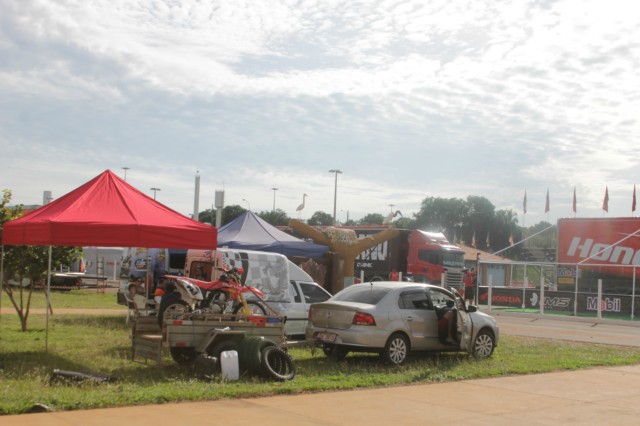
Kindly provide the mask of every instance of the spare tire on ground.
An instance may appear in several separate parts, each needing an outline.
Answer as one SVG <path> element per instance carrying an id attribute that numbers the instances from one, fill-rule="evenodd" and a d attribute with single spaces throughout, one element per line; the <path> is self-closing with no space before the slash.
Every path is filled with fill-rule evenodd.
<path id="1" fill-rule="evenodd" d="M 293 379 L 297 370 L 294 362 L 291 356 L 283 349 L 277 346 L 268 346 L 262 350 L 262 371 L 264 376 L 279 381 L 284 381 Z"/>
<path id="2" fill-rule="evenodd" d="M 49 383 L 67 382 L 67 383 L 72 382 L 76 383 L 79 382 L 86 382 L 86 381 L 98 383 L 109 383 L 117 381 L 117 378 L 113 376 L 89 372 L 77 372 L 64 370 L 54 369 L 49 380 Z"/>

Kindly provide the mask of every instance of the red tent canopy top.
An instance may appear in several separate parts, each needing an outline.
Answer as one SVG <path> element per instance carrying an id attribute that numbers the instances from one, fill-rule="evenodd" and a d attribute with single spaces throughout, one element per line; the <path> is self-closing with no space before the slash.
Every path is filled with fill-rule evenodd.
<path id="1" fill-rule="evenodd" d="M 58 199 L 22 217 L 4 224 L 1 242 L 5 245 L 36 245 L 177 248 L 215 249 L 217 245 L 217 229 L 189 218 L 165 206 L 139 191 L 114 174 L 110 169 L 80 187 Z"/>

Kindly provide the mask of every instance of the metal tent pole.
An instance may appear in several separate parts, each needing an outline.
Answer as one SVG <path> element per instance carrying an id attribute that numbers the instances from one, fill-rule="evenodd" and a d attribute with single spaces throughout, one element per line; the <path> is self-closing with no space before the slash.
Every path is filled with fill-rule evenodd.
<path id="1" fill-rule="evenodd" d="M 48 265 L 47 276 L 46 305 L 46 321 L 45 344 L 45 353 L 48 353 L 48 345 L 49 323 L 49 313 L 51 305 L 50 298 L 51 269 L 52 261 L 52 247 L 50 244 L 48 254 Z"/>
<path id="2" fill-rule="evenodd" d="M 1 246 L 0 265 L 0 312 L 2 309 L 2 294 L 4 290 L 4 245 Z M 0 319 L 2 315 L 0 313 Z M 1 319 L 0 322 L 1 324 Z"/>

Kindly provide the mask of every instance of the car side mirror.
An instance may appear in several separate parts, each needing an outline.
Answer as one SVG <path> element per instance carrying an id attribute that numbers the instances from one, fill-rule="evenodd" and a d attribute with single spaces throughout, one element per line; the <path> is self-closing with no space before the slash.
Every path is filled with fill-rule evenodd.
<path id="1" fill-rule="evenodd" d="M 469 305 L 467 308 L 467 312 L 477 312 L 477 306 L 473 305 Z"/>

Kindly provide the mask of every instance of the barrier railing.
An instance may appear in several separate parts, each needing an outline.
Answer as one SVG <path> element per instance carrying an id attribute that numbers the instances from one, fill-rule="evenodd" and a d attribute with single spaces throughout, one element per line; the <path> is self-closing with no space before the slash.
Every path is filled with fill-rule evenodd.
<path id="1" fill-rule="evenodd" d="M 637 295 L 636 284 L 638 265 L 569 264 L 514 262 L 485 262 L 481 261 L 477 297 L 478 303 L 487 305 L 491 308 L 499 308 L 516 309 L 544 314 L 559 314 L 579 316 L 590 316 L 626 319 L 635 319 L 636 313 L 640 307 L 640 299 Z"/>

